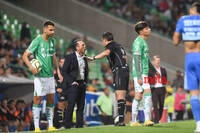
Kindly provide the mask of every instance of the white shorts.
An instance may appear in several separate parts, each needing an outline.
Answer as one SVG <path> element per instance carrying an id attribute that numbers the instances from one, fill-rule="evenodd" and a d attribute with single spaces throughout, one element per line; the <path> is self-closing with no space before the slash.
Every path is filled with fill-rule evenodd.
<path id="1" fill-rule="evenodd" d="M 41 77 L 35 77 L 34 80 L 34 96 L 44 96 L 48 94 L 54 94 L 55 92 L 55 84 L 54 77 L 47 78 Z"/>
<path id="2" fill-rule="evenodd" d="M 136 77 L 134 78 L 134 82 L 135 92 L 142 92 L 147 89 L 150 89 L 150 86 L 148 82 L 145 82 L 145 77 L 149 77 L 145 75 L 142 75 L 143 83 L 144 84 L 140 85 L 138 83 L 138 78 Z"/>

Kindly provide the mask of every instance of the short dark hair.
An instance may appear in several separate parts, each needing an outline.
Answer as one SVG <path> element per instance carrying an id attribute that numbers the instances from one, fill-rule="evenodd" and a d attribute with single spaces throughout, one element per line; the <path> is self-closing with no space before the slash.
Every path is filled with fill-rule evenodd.
<path id="1" fill-rule="evenodd" d="M 179 85 L 178 88 L 182 88 L 183 89 L 184 88 L 183 85 Z"/>
<path id="2" fill-rule="evenodd" d="M 76 52 L 76 46 L 78 45 L 78 41 L 82 41 L 81 38 L 76 38 L 72 39 L 72 41 L 73 48 Z"/>
<path id="3" fill-rule="evenodd" d="M 160 57 L 159 55 L 155 55 L 154 54 L 153 59 L 157 58 L 161 58 Z"/>
<path id="4" fill-rule="evenodd" d="M 111 32 L 104 32 L 102 36 L 102 38 L 108 40 L 106 41 L 110 41 L 114 40 L 113 35 Z"/>
<path id="5" fill-rule="evenodd" d="M 139 22 L 135 24 L 135 31 L 139 34 L 140 31 L 147 27 L 149 27 L 148 23 L 145 21 L 139 21 Z"/>
<path id="6" fill-rule="evenodd" d="M 198 2 L 196 2 L 192 4 L 191 8 L 196 8 L 196 12 L 200 13 L 200 3 Z"/>
<path id="7" fill-rule="evenodd" d="M 43 26 L 43 27 L 47 27 L 48 25 L 55 26 L 55 24 L 51 21 L 46 21 Z"/>

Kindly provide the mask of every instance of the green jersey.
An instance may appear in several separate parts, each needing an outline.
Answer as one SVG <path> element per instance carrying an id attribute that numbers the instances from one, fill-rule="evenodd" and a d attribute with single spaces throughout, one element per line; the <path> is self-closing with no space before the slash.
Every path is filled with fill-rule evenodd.
<path id="1" fill-rule="evenodd" d="M 42 66 L 42 67 L 41 71 L 37 74 L 34 76 L 41 77 L 53 77 L 54 66 L 53 63 L 53 56 L 56 52 L 55 45 L 55 41 L 54 39 L 50 37 L 48 42 L 43 39 L 42 36 L 43 35 L 38 35 L 31 43 L 28 49 L 28 51 L 32 53 L 36 59 L 37 59 L 41 62 Z"/>
<path id="2" fill-rule="evenodd" d="M 139 35 L 135 40 L 132 45 L 132 55 L 133 57 L 139 55 L 141 57 L 139 61 L 139 64 L 142 76 L 143 75 L 148 75 L 149 69 L 149 50 L 147 42 L 141 37 Z M 132 61 L 133 73 L 133 77 L 137 77 L 136 65 L 134 59 L 134 57 Z"/>

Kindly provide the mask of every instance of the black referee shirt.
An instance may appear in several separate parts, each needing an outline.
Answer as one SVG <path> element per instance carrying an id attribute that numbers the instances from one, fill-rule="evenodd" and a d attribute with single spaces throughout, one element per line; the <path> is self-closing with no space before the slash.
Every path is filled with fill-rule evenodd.
<path id="1" fill-rule="evenodd" d="M 110 55 L 107 56 L 107 58 L 109 62 L 110 66 L 112 70 L 116 68 L 117 67 L 122 67 L 127 65 L 125 57 L 126 57 L 126 53 L 123 47 L 119 44 L 113 41 L 111 42 L 107 45 L 106 44 L 105 48 L 110 50 Z"/>

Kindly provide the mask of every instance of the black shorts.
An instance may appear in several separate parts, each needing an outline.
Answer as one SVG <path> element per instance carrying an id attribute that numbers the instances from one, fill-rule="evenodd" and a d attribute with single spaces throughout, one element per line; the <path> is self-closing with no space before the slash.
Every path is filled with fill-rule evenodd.
<path id="1" fill-rule="evenodd" d="M 62 102 L 67 101 L 67 95 L 65 95 L 62 91 L 61 93 L 57 93 L 57 97 L 59 102 Z"/>
<path id="2" fill-rule="evenodd" d="M 113 70 L 113 74 L 114 78 L 113 78 L 114 80 L 114 84 L 113 84 L 115 88 L 115 90 L 126 90 L 126 91 L 128 90 L 129 80 L 129 68 L 127 67 L 122 68 L 124 67 L 120 68 L 116 68 Z"/>

